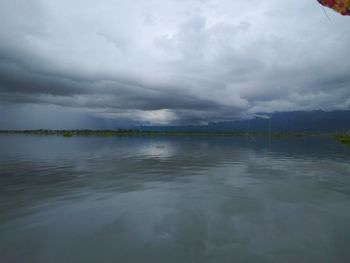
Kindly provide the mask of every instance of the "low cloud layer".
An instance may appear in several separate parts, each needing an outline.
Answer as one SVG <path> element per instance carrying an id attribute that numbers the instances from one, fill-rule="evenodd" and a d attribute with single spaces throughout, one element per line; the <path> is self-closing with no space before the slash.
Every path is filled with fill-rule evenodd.
<path id="1" fill-rule="evenodd" d="M 262 1 L 196 0 L 138 0 L 134 1 L 102 0 L 97 2 L 92 0 L 74 1 L 5 0 L 0 3 L 0 105 L 1 115 L 0 128 L 69 127 L 73 128 L 117 125 L 161 124 L 167 125 L 190 124 L 202 124 L 211 121 L 231 120 L 265 112 L 322 109 L 345 109 L 350 103 L 350 62 L 348 58 L 350 39 L 350 19 L 327 10 L 330 20 L 326 17 L 317 1 L 298 0 L 290 2 L 275 0 Z"/>

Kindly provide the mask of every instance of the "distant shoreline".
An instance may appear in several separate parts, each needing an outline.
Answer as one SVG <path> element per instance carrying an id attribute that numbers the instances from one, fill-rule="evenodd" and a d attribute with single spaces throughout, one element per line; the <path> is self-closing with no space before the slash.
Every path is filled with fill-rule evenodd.
<path id="1" fill-rule="evenodd" d="M 87 136 L 113 136 L 128 135 L 132 136 L 147 135 L 206 135 L 238 136 L 240 137 L 253 136 L 270 136 L 274 137 L 287 136 L 300 137 L 305 136 L 324 135 L 328 135 L 331 133 L 305 132 L 287 131 L 283 132 L 279 131 L 248 131 L 250 132 L 242 131 L 217 131 L 213 130 L 207 131 L 161 131 L 143 130 L 129 129 L 107 130 L 54 130 L 39 129 L 35 130 L 0 130 L 0 134 L 26 134 L 49 135 L 58 135 Z"/>
<path id="2" fill-rule="evenodd" d="M 284 132 L 276 131 L 272 131 L 256 132 L 252 131 L 248 132 L 238 131 L 153 131 L 129 129 L 107 130 L 53 130 L 39 129 L 37 130 L 0 130 L 0 134 L 12 134 L 48 136 L 61 136 L 68 138 L 75 136 L 84 136 L 88 137 L 92 136 L 105 137 L 129 137 L 133 136 L 138 137 L 156 137 L 160 136 L 185 137 L 248 137 L 268 137 L 272 138 L 291 137 L 303 137 L 318 136 L 329 137 L 334 139 L 345 145 L 350 146 L 350 134 L 305 132 L 292 132 L 288 131 Z"/>

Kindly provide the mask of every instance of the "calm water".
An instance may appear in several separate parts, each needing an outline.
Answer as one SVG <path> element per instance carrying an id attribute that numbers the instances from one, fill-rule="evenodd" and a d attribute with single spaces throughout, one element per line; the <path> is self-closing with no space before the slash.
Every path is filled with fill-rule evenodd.
<path id="1" fill-rule="evenodd" d="M 0 139 L 0 262 L 58 262 L 180 262 L 350 262 L 350 149 L 326 138 L 283 138 L 270 141 L 264 138 L 248 140 L 244 138 L 125 138 L 12 136 L 2 135 Z"/>

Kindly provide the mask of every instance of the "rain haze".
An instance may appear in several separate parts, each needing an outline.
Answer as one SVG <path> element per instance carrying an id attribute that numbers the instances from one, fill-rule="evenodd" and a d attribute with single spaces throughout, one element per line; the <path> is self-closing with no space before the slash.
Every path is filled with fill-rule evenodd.
<path id="1" fill-rule="evenodd" d="M 69 128 L 102 128 L 139 125 L 166 125 L 205 124 L 211 121 L 225 121 L 248 118 L 258 113 L 269 113 L 277 111 L 312 110 L 322 109 L 327 110 L 346 109 L 350 103 L 350 62 L 348 58 L 350 38 L 350 21 L 329 9 L 326 16 L 321 7 L 315 0 L 282 1 L 278 0 L 257 1 L 205 0 L 138 0 L 128 1 L 106 0 L 49 1 L 29 0 L 5 0 L 0 2 L 0 129 Z"/>

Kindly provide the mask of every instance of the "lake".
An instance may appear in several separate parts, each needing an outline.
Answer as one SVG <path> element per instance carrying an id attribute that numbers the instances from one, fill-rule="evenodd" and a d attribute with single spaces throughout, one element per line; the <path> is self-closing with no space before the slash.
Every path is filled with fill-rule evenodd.
<path id="1" fill-rule="evenodd" d="M 324 137 L 278 138 L 270 140 L 266 138 L 200 137 L 80 137 L 0 135 L 0 262 L 58 262 L 182 262 L 350 262 L 350 149 L 329 138 Z"/>

